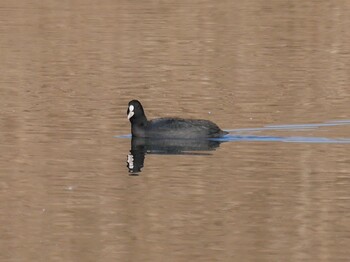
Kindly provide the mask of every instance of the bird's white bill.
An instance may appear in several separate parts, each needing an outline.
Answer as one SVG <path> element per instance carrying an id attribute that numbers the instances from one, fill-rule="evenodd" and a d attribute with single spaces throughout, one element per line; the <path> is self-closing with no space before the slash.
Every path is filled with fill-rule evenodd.
<path id="1" fill-rule="evenodd" d="M 130 118 L 134 115 L 134 111 L 132 110 L 134 110 L 134 106 L 132 105 L 130 105 L 129 108 L 129 112 L 127 118 L 128 116 L 128 120 L 130 120 Z"/>

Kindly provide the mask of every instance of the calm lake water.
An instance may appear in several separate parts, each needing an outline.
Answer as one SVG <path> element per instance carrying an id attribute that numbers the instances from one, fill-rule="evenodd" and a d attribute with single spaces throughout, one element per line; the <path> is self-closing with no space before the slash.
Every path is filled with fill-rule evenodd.
<path id="1" fill-rule="evenodd" d="M 350 41 L 350 2 L 346 1 L 185 1 L 14 1 L 5 0 L 0 3 L 0 199 L 0 261 L 348 261 L 350 254 Z M 140 99 L 149 118 L 172 116 L 209 119 L 232 133 L 227 140 L 153 145 L 119 136 L 130 134 L 130 125 L 126 117 L 127 103 L 132 99 Z"/>

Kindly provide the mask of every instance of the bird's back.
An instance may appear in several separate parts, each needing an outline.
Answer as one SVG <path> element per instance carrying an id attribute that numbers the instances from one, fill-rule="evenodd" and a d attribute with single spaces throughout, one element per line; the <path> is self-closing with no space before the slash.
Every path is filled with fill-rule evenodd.
<path id="1" fill-rule="evenodd" d="M 169 118 L 160 118 L 149 121 L 146 128 L 146 132 L 148 137 L 170 138 L 188 138 L 186 139 L 195 138 L 201 138 L 220 137 L 228 133 L 223 131 L 214 123 L 208 120 L 196 119 Z"/>

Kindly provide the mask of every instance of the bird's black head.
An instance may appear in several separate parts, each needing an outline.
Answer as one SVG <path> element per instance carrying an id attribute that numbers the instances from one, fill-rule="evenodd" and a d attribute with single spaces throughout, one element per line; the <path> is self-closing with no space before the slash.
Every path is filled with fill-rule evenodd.
<path id="1" fill-rule="evenodd" d="M 138 100 L 133 100 L 129 102 L 127 112 L 127 116 L 129 121 L 132 122 L 142 121 L 146 120 L 146 117 L 143 108 L 141 104 Z"/>

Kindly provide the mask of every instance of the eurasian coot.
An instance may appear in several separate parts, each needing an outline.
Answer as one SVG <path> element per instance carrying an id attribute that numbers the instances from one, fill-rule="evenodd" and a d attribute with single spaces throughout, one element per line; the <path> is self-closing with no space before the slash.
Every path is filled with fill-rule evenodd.
<path id="1" fill-rule="evenodd" d="M 222 130 L 214 123 L 208 120 L 194 119 L 170 118 L 160 118 L 148 121 L 141 104 L 138 100 L 131 100 L 128 105 L 127 116 L 131 123 L 131 128 L 132 136 L 137 137 L 160 138 L 192 139 L 209 138 L 214 138 L 221 137 L 227 134 L 228 132 Z"/>

